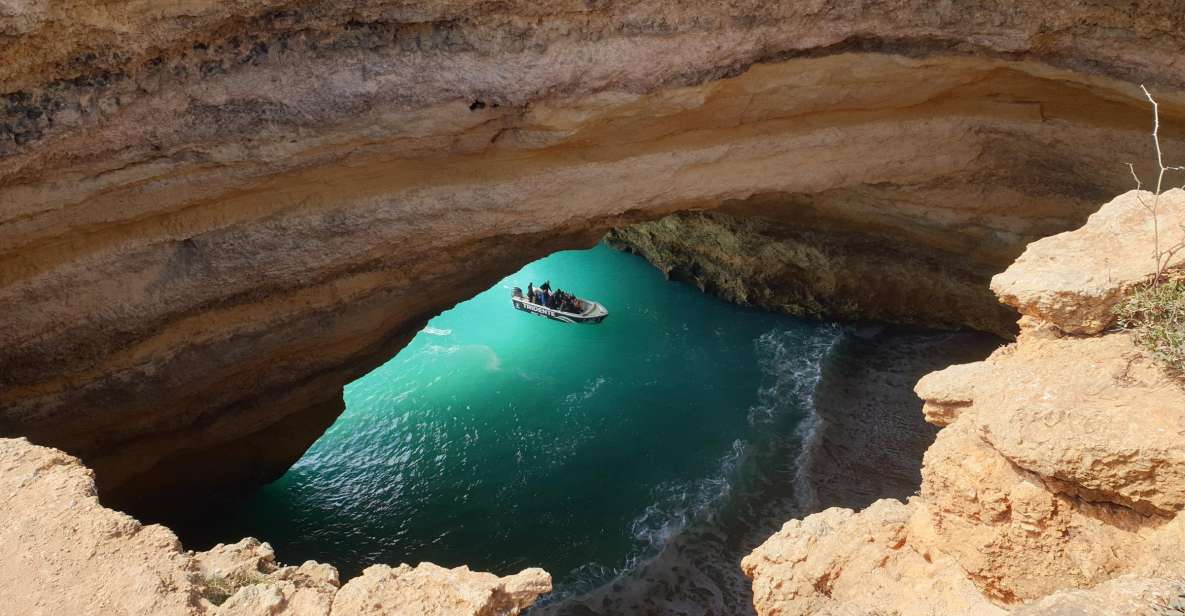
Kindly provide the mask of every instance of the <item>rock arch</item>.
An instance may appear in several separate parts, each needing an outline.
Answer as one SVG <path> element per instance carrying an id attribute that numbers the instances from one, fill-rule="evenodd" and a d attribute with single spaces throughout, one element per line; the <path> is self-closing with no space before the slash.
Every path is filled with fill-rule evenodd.
<path id="1" fill-rule="evenodd" d="M 1121 161 L 1147 161 L 1147 114 L 1135 84 L 1144 80 L 1162 96 L 1166 134 L 1181 134 L 1183 74 L 1163 61 L 1182 52 L 1184 18 L 1170 6 L 1123 10 L 1059 0 L 1025 8 L 958 2 L 821 2 L 772 7 L 766 3 L 466 2 L 408 3 L 373 0 L 347 10 L 320 0 L 214 2 L 113 12 L 105 5 L 78 0 L 58 5 L 32 3 L 0 15 L 0 93 L 0 436 L 23 435 L 84 457 L 112 502 L 146 512 L 136 494 L 193 494 L 198 487 L 252 486 L 284 471 L 341 411 L 341 387 L 394 354 L 430 317 L 526 262 L 555 250 L 588 245 L 613 227 L 721 205 L 737 220 L 766 219 L 827 238 L 859 238 L 869 257 L 895 263 L 898 286 L 958 306 L 916 319 L 989 328 L 1000 320 L 985 284 L 1032 239 L 1077 225 L 1106 197 L 1128 187 Z M 846 286 L 833 284 L 830 297 L 843 301 Z"/>

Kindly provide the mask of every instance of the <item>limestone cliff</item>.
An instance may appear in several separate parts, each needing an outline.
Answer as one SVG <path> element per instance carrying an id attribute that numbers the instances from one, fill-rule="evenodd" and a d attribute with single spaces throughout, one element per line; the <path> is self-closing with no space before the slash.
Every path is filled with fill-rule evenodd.
<path id="1" fill-rule="evenodd" d="M 1011 338 L 1015 333 L 1015 312 L 995 301 L 987 285 L 991 275 L 1002 269 L 1009 253 L 988 256 L 970 251 L 962 253 L 913 242 L 897 234 L 876 229 L 867 216 L 856 220 L 832 220 L 850 215 L 839 208 L 832 210 L 785 198 L 769 201 L 755 197 L 744 202 L 728 202 L 712 212 L 678 213 L 662 219 L 613 230 L 607 237 L 613 245 L 642 255 L 671 278 L 688 281 L 705 291 L 736 303 L 795 315 L 884 321 L 954 328 L 968 327 Z"/>
<path id="2" fill-rule="evenodd" d="M 309 561 L 297 567 L 279 565 L 269 545 L 250 538 L 201 553 L 185 552 L 172 532 L 160 525 L 144 526 L 127 515 L 102 507 L 96 497 L 93 476 L 77 459 L 53 449 L 31 445 L 23 439 L 0 439 L 0 545 L 0 607 L 6 616 L 56 614 L 84 616 L 401 616 L 513 616 L 551 589 L 550 575 L 537 568 L 502 578 L 461 567 L 449 570 L 426 562 L 415 567 L 375 565 L 341 586 L 334 567 Z"/>
<path id="3" fill-rule="evenodd" d="M 1147 110 L 1134 84 L 1145 81 L 1161 95 L 1166 135 L 1181 135 L 1185 66 L 1169 61 L 1185 52 L 1185 18 L 1173 3 L 995 3 L 929 0 L 773 2 L 373 0 L 257 0 L 125 3 L 90 0 L 0 1 L 0 264 L 0 433 L 63 448 L 90 463 L 109 502 L 142 511 L 217 487 L 253 485 L 282 473 L 341 411 L 341 387 L 393 355 L 426 319 L 525 262 L 557 249 L 591 244 L 611 227 L 731 202 L 810 237 L 801 250 L 829 276 L 850 266 L 828 243 L 877 258 L 883 267 L 853 270 L 852 277 L 889 278 L 866 292 L 837 275 L 828 294 L 811 293 L 820 310 L 884 317 L 923 308 L 900 293 L 947 293 L 956 306 L 926 310 L 924 318 L 996 329 L 1000 316 L 983 300 L 982 281 L 1030 240 L 1077 225 L 1096 202 L 1127 183 L 1120 161 L 1146 161 Z"/>
<path id="4" fill-rule="evenodd" d="M 745 570 L 754 579 L 755 601 L 759 614 L 1001 614 L 1006 613 L 1149 614 L 1158 606 L 1179 605 L 1185 557 L 1185 384 L 1156 364 L 1122 331 L 1109 331 L 1111 309 L 1127 288 L 1146 281 L 1155 267 L 1151 255 L 1152 221 L 1132 191 L 1103 206 L 1081 229 L 1033 242 L 1011 268 L 993 279 L 992 288 L 1005 301 L 1023 313 L 1021 338 L 982 362 L 954 366 L 924 377 L 916 387 L 929 421 L 943 427 L 924 457 L 922 491 L 907 502 L 881 501 L 859 513 L 835 508 L 791 523 L 743 561 Z M 1185 232 L 1185 191 L 1172 190 L 1163 197 L 1160 224 L 1177 242 Z"/>

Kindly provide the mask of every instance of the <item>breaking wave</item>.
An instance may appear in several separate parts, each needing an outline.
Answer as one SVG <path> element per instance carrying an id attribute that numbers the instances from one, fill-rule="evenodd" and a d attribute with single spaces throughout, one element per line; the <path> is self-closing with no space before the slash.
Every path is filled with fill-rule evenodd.
<path id="1" fill-rule="evenodd" d="M 746 444 L 738 439 L 733 442 L 730 451 L 722 457 L 713 473 L 706 477 L 691 481 L 662 483 L 654 488 L 655 502 L 630 522 L 630 531 L 636 544 L 635 551 L 618 567 L 611 567 L 598 563 L 587 563 L 570 572 L 568 582 L 538 602 L 530 613 L 537 614 L 560 611 L 564 602 L 604 588 L 616 580 L 625 580 L 625 586 L 629 586 L 629 578 L 638 574 L 643 567 L 657 557 L 690 526 L 712 522 L 730 496 L 746 455 Z"/>
<path id="2" fill-rule="evenodd" d="M 817 410 L 816 396 L 826 359 L 843 336 L 844 329 L 835 323 L 812 332 L 797 355 L 789 353 L 782 344 L 772 343 L 776 348 L 775 354 L 784 358 L 777 382 L 785 384 L 783 394 L 793 400 L 806 414 L 797 426 L 796 433 L 801 443 L 799 453 L 795 460 L 794 485 L 795 500 L 800 512 L 814 511 L 817 495 L 806 474 L 810 461 L 817 452 L 820 430 L 823 421 Z M 791 374 L 792 378 L 785 378 L 784 374 Z"/>
<path id="3" fill-rule="evenodd" d="M 807 410 L 809 419 L 812 415 L 817 424 L 817 415 L 814 411 L 815 392 L 821 378 L 824 361 L 843 334 L 843 329 L 834 323 L 814 330 L 804 340 L 800 331 L 773 330 L 759 336 L 755 342 L 760 367 L 768 382 L 759 391 L 759 402 L 750 409 L 748 418 L 751 425 L 755 426 L 771 422 L 790 407 Z"/>
<path id="4" fill-rule="evenodd" d="M 712 516 L 731 493 L 734 480 L 745 456 L 746 444 L 738 439 L 733 442 L 731 450 L 721 459 L 716 472 L 709 476 L 692 482 L 678 482 L 661 484 L 655 488 L 656 502 L 647 507 L 645 511 L 631 522 L 630 531 L 643 548 L 643 553 L 653 554 L 659 551 L 673 538 L 694 522 L 705 521 Z"/>
<path id="5" fill-rule="evenodd" d="M 804 337 L 802 330 L 775 329 L 758 336 L 754 342 L 763 378 L 757 401 L 747 412 L 749 425 L 775 434 L 786 421 L 798 424 L 783 438 L 749 441 L 737 439 L 717 463 L 713 472 L 696 480 L 659 484 L 654 490 L 654 502 L 632 520 L 629 528 L 637 548 L 618 568 L 590 562 L 569 573 L 567 582 L 539 603 L 531 614 L 609 614 L 595 607 L 610 596 L 625 601 L 653 593 L 657 577 L 696 587 L 713 597 L 718 607 L 729 604 L 750 604 L 748 580 L 740 573 L 739 559 L 814 497 L 800 470 L 813 451 L 820 419 L 815 408 L 815 396 L 826 360 L 845 331 L 838 324 L 818 328 Z M 785 506 L 754 507 L 743 502 L 755 496 L 756 482 L 794 482 Z M 750 540 L 736 553 L 737 545 L 726 546 L 723 537 L 738 530 L 739 523 Z M 704 607 L 703 614 L 719 613 L 717 608 Z M 599 384 L 595 382 L 585 392 L 595 392 Z"/>

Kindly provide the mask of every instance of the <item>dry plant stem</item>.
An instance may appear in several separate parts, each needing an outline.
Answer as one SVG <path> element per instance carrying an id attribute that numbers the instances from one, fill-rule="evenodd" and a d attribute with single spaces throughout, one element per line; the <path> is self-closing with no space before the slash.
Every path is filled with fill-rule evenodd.
<path id="1" fill-rule="evenodd" d="M 1158 272 L 1162 272 L 1167 269 L 1175 255 L 1179 252 L 1185 249 L 1185 238 L 1182 241 L 1171 247 L 1170 247 L 1163 252 L 1163 264 L 1158 259 Z M 1184 236 L 1185 234 L 1185 226 L 1180 227 Z"/>
<path id="2" fill-rule="evenodd" d="M 1158 168 L 1158 175 L 1152 203 L 1148 203 L 1141 195 L 1137 195 L 1141 206 L 1149 212 L 1153 223 L 1153 254 L 1156 265 L 1155 276 L 1152 283 L 1154 287 L 1161 282 L 1163 271 L 1168 265 L 1174 255 L 1185 247 L 1185 241 L 1162 252 L 1160 246 L 1158 212 L 1165 174 L 1169 171 L 1185 171 L 1185 166 L 1168 166 L 1164 164 L 1163 154 L 1159 138 L 1159 105 L 1145 86 L 1141 85 L 1141 89 L 1153 107 L 1154 116 L 1153 139 L 1156 151 Z M 1137 192 L 1142 189 L 1142 182 L 1136 173 L 1132 162 L 1127 164 L 1136 183 Z"/>

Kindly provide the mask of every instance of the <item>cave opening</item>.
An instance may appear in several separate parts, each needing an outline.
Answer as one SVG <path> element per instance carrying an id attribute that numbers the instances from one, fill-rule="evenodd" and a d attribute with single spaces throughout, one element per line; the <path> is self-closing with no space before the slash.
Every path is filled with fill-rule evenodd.
<path id="1" fill-rule="evenodd" d="M 740 305 L 704 293 L 695 280 L 669 278 L 641 257 L 602 241 L 591 249 L 560 251 L 523 267 L 477 295 L 432 319 L 396 357 L 344 388 L 345 412 L 285 475 L 211 519 L 173 522 L 188 549 L 204 549 L 251 535 L 270 541 L 282 562 L 329 561 L 348 579 L 370 564 L 426 561 L 504 574 L 539 565 L 555 577 L 556 591 L 538 603 L 531 613 L 579 613 L 580 609 L 635 609 L 692 598 L 710 613 L 750 613 L 752 601 L 738 561 L 787 520 L 830 505 L 861 506 L 881 497 L 906 497 L 917 487 L 921 454 L 933 436 L 910 389 L 920 375 L 957 361 L 979 360 L 1000 342 L 990 335 L 808 319 Z M 599 325 L 564 324 L 513 310 L 510 289 L 545 281 L 606 305 L 611 316 Z M 625 249 L 622 232 L 608 238 Z"/>

